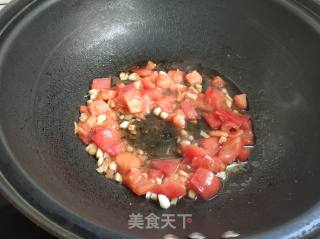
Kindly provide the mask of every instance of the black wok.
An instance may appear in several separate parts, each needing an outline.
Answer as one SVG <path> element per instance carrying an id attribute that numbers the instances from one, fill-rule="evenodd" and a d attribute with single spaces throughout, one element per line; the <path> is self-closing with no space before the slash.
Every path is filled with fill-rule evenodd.
<path id="1" fill-rule="evenodd" d="M 320 5 L 314 0 L 242 0 L 203 0 L 199 1 L 185 0 L 95 0 L 41 1 L 21 0 L 13 3 L 0 17 L 0 130 L 1 144 L 0 149 L 1 191 L 12 203 L 33 221 L 57 236 L 69 238 L 81 237 L 92 238 L 161 238 L 169 232 L 185 239 L 191 232 L 201 232 L 209 238 L 219 238 L 222 233 L 228 230 L 236 230 L 242 237 L 261 238 L 298 238 L 313 234 L 320 228 L 320 156 L 320 109 L 319 105 L 320 73 Z M 128 66 L 150 59 L 156 61 L 167 61 L 188 62 L 217 70 L 249 95 L 251 112 L 253 116 L 257 143 L 246 170 L 232 177 L 218 197 L 210 202 L 185 200 L 166 211 L 160 210 L 157 205 L 134 196 L 126 188 L 106 180 L 95 172 L 95 161 L 85 153 L 84 148 L 73 133 L 73 121 L 77 120 L 79 105 L 84 102 L 84 96 L 93 78 L 117 73 Z M 193 221 L 185 228 L 154 230 L 128 229 L 128 218 L 131 213 L 140 213 L 145 216 L 152 212 L 159 216 L 165 213 L 191 213 Z"/>

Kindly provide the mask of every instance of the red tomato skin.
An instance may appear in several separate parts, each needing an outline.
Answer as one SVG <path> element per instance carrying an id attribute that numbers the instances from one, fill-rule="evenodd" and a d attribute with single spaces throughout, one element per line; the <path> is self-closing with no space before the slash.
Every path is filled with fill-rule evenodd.
<path id="1" fill-rule="evenodd" d="M 217 89 L 210 87 L 208 87 L 205 93 L 205 102 L 212 107 L 217 110 L 219 109 L 223 109 L 227 108 L 226 100 L 225 97 L 221 91 Z"/>
<path id="2" fill-rule="evenodd" d="M 183 155 L 185 162 L 190 163 L 193 158 L 196 157 L 205 157 L 203 156 L 207 155 L 207 151 L 201 147 L 195 146 L 188 146 L 184 148 L 183 151 L 184 154 Z"/>
<path id="3" fill-rule="evenodd" d="M 148 175 L 149 179 L 153 179 L 160 178 L 162 179 L 164 176 L 163 172 L 161 170 L 155 169 L 149 169 L 148 171 Z"/>
<path id="4" fill-rule="evenodd" d="M 123 180 L 125 185 L 133 191 L 136 195 L 141 196 L 145 194 L 151 190 L 155 184 L 150 181 L 150 180 L 146 178 L 142 172 L 138 169 L 134 169 L 134 168 L 130 170 L 129 173 L 123 176 Z"/>
<path id="5" fill-rule="evenodd" d="M 186 124 L 185 117 L 185 115 L 183 114 L 175 114 L 172 118 L 171 120 L 174 126 L 176 126 L 178 128 L 184 128 Z"/>
<path id="6" fill-rule="evenodd" d="M 247 148 L 242 148 L 239 153 L 238 158 L 240 161 L 244 161 L 248 160 L 248 159 L 250 155 L 250 150 L 246 149 Z"/>
<path id="7" fill-rule="evenodd" d="M 137 69 L 133 69 L 132 72 L 136 73 L 141 77 L 146 77 L 152 75 L 153 72 L 154 71 L 143 68 L 135 68 Z"/>
<path id="8" fill-rule="evenodd" d="M 167 176 L 169 176 L 176 171 L 181 161 L 181 159 L 164 159 L 160 160 L 152 160 L 150 163 L 150 165 L 156 169 L 160 170 L 161 171 Z"/>
<path id="9" fill-rule="evenodd" d="M 200 168 L 193 174 L 193 175 L 190 181 L 190 188 L 196 192 L 202 199 L 207 200 L 211 199 L 215 194 L 217 194 L 220 189 L 222 185 L 222 184 L 218 177 L 216 177 L 213 173 L 206 169 Z"/>
<path id="10" fill-rule="evenodd" d="M 247 95 L 245 94 L 238 94 L 240 95 L 236 95 L 232 98 L 234 98 L 234 102 L 237 108 L 238 107 L 240 109 L 244 110 L 247 109 L 248 106 L 247 101 Z"/>
<path id="11" fill-rule="evenodd" d="M 100 90 L 98 96 L 98 100 L 102 100 L 107 101 L 114 98 L 116 95 L 116 91 L 114 90 L 110 90 L 102 89 L 104 90 Z"/>
<path id="12" fill-rule="evenodd" d="M 225 132 L 228 133 L 228 137 L 232 137 L 232 138 L 241 136 L 242 135 L 244 131 L 241 129 L 238 128 L 240 127 L 236 124 L 230 121 L 226 122 L 224 122 L 221 127 L 220 129 Z"/>
<path id="13" fill-rule="evenodd" d="M 95 79 L 94 79 L 91 85 L 91 88 L 94 89 L 99 89 L 97 90 L 106 89 L 110 89 L 111 87 L 111 78 L 97 78 Z"/>
<path id="14" fill-rule="evenodd" d="M 181 109 L 185 115 L 188 119 L 193 119 L 198 117 L 198 114 L 191 100 L 185 99 L 187 100 L 184 100 L 181 104 Z"/>
<path id="15" fill-rule="evenodd" d="M 242 115 L 229 110 L 227 110 L 219 109 L 214 112 L 218 117 L 221 121 L 222 122 L 226 122 L 230 121 L 240 126 L 248 121 L 249 121 L 250 117 L 247 115 Z"/>
<path id="16" fill-rule="evenodd" d="M 192 159 L 191 166 L 195 169 L 202 168 L 207 169 L 212 172 L 215 173 L 225 170 L 225 165 L 218 157 L 214 156 L 214 157 L 205 156 L 203 157 L 196 157 Z"/>
<path id="17" fill-rule="evenodd" d="M 125 98 L 127 98 L 131 97 L 137 93 L 136 87 L 135 87 L 134 83 L 131 83 L 126 85 L 120 86 L 122 85 L 117 85 L 116 89 L 117 89 L 116 107 L 118 108 L 122 107 L 126 107 L 126 102 Z"/>
<path id="18" fill-rule="evenodd" d="M 145 69 L 152 70 L 154 70 L 156 67 L 156 63 L 152 62 L 153 61 L 148 61 L 145 66 Z"/>
<path id="19" fill-rule="evenodd" d="M 152 89 L 145 89 L 141 91 L 142 93 L 142 95 L 147 95 L 151 100 L 156 101 L 162 98 L 163 97 L 162 92 L 162 90 L 158 88 L 154 88 Z"/>
<path id="20" fill-rule="evenodd" d="M 89 125 L 85 122 L 79 122 L 78 125 L 78 136 L 81 141 L 86 145 L 90 143 L 92 135 L 93 135 L 95 129 Z"/>
<path id="21" fill-rule="evenodd" d="M 121 153 L 116 157 L 117 169 L 121 174 L 126 174 L 133 168 L 139 169 L 140 168 L 142 164 L 140 159 L 135 155 L 131 153 L 127 152 L 122 152 L 124 153 Z"/>
<path id="22" fill-rule="evenodd" d="M 101 150 L 110 154 L 114 155 L 115 153 L 113 148 L 117 145 L 121 143 L 121 140 L 119 131 L 115 129 L 107 127 L 106 127 L 96 131 L 94 135 L 92 136 L 92 140 Z"/>
<path id="23" fill-rule="evenodd" d="M 101 100 L 97 100 L 93 101 L 91 104 L 90 103 L 88 107 L 91 114 L 96 116 L 102 114 L 106 114 L 108 112 L 109 108 L 108 104 L 105 101 Z"/>
<path id="24" fill-rule="evenodd" d="M 173 82 L 171 78 L 166 74 L 160 72 L 157 78 L 156 77 L 156 82 L 157 86 L 163 89 L 169 89 Z"/>
<path id="25" fill-rule="evenodd" d="M 176 182 L 165 182 L 167 183 L 156 185 L 151 189 L 152 194 L 153 193 L 165 195 L 169 198 L 174 198 L 181 197 L 185 195 L 186 195 L 186 188 L 182 185 Z"/>
<path id="26" fill-rule="evenodd" d="M 219 76 L 214 76 L 211 81 L 211 82 L 214 87 L 221 88 L 225 87 L 226 84 L 224 80 Z"/>
<path id="27" fill-rule="evenodd" d="M 172 79 L 174 83 L 182 83 L 183 81 L 184 73 L 178 69 L 176 70 L 172 70 L 168 71 L 168 76 Z"/>
<path id="28" fill-rule="evenodd" d="M 137 94 L 128 94 L 124 96 L 124 98 L 125 104 L 130 113 L 135 114 L 133 113 L 138 113 L 143 112 L 143 110 L 145 107 L 143 103 L 143 99 Z"/>
<path id="29" fill-rule="evenodd" d="M 148 78 L 142 78 L 141 81 L 142 84 L 144 89 L 152 89 L 156 88 L 156 85 Z"/>
<path id="30" fill-rule="evenodd" d="M 209 113 L 207 113 L 203 115 L 203 117 L 211 129 L 216 129 L 220 127 L 222 122 L 220 120 L 216 115 L 211 112 Z"/>
<path id="31" fill-rule="evenodd" d="M 111 145 L 108 151 L 107 152 L 111 157 L 115 157 L 117 156 L 124 151 L 124 148 L 123 143 L 118 143 L 120 144 L 115 144 Z"/>
<path id="32" fill-rule="evenodd" d="M 213 157 L 214 156 L 219 152 L 220 146 L 218 137 L 211 137 L 209 138 L 201 139 L 199 143 L 200 143 L 200 146 L 206 150 L 209 156 Z"/>
<path id="33" fill-rule="evenodd" d="M 252 123 L 251 120 L 249 120 L 242 123 L 241 128 L 242 129 L 244 130 L 243 134 L 241 136 L 245 145 L 251 145 L 251 146 L 255 144 L 255 138 L 252 127 Z"/>
<path id="34" fill-rule="evenodd" d="M 193 71 L 189 73 L 185 76 L 186 81 L 191 85 L 200 84 L 202 83 L 202 77 L 198 72 L 194 70 L 195 71 Z"/>
<path id="35" fill-rule="evenodd" d="M 99 125 L 96 126 L 97 129 L 105 128 L 106 127 L 115 129 L 119 129 L 119 125 L 117 120 L 115 120 L 112 118 L 107 118 L 104 122 Z"/>
<path id="36" fill-rule="evenodd" d="M 243 142 L 240 136 L 235 138 L 230 138 L 221 148 L 218 155 L 221 161 L 226 164 L 229 164 L 235 161 L 235 160 L 238 156 L 242 147 L 243 147 Z"/>
<path id="37" fill-rule="evenodd" d="M 79 109 L 80 113 L 82 113 L 90 114 L 88 107 L 84 105 L 81 105 L 80 107 L 80 111 Z"/>
<path id="38" fill-rule="evenodd" d="M 241 136 L 245 145 L 253 146 L 255 143 L 255 138 L 252 130 L 251 129 L 249 130 L 244 130 L 243 134 Z"/>
<path id="39" fill-rule="evenodd" d="M 156 104 L 162 109 L 162 111 L 169 113 L 172 113 L 176 107 L 176 105 L 175 100 L 176 100 L 174 96 L 170 95 L 169 96 L 165 96 L 162 98 L 158 100 L 157 100 Z"/>

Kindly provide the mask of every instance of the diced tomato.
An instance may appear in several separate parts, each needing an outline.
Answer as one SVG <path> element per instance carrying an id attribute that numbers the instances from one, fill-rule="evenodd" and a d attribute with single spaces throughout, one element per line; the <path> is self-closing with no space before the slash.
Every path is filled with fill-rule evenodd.
<path id="1" fill-rule="evenodd" d="M 252 129 L 247 129 L 249 130 L 244 130 L 243 134 L 241 136 L 243 140 L 243 143 L 246 145 L 254 145 L 255 143 L 255 139 Z"/>
<path id="2" fill-rule="evenodd" d="M 214 110 L 214 106 L 213 105 L 209 105 L 206 100 L 206 97 L 204 93 L 199 93 L 196 101 L 195 102 L 195 107 L 200 110 L 206 112 L 212 112 Z"/>
<path id="3" fill-rule="evenodd" d="M 186 187 L 189 180 L 189 177 L 188 179 L 189 176 L 187 177 L 179 175 L 176 180 L 176 182 L 184 186 L 185 187 Z"/>
<path id="4" fill-rule="evenodd" d="M 206 150 L 209 156 L 213 157 L 219 150 L 220 146 L 218 137 L 212 137 L 208 138 L 205 138 L 200 140 L 200 146 Z"/>
<path id="5" fill-rule="evenodd" d="M 196 169 L 200 168 L 204 168 L 210 170 L 211 165 L 211 161 L 212 161 L 211 157 L 205 156 L 203 157 L 195 157 L 192 159 L 191 166 Z"/>
<path id="6" fill-rule="evenodd" d="M 91 88 L 94 89 L 110 89 L 111 85 L 111 78 L 98 78 L 94 79 L 91 85 Z"/>
<path id="7" fill-rule="evenodd" d="M 221 122 L 219 118 L 217 117 L 219 116 L 217 116 L 211 112 L 209 113 L 207 113 L 203 115 L 203 117 L 207 123 L 209 125 L 211 129 L 215 129 L 220 127 L 221 126 Z"/>
<path id="8" fill-rule="evenodd" d="M 127 107 L 130 113 L 139 113 L 143 111 L 144 107 L 143 100 L 138 94 L 139 93 L 136 93 L 132 94 L 127 94 L 124 96 L 124 100 Z"/>
<path id="9" fill-rule="evenodd" d="M 186 116 L 189 119 L 193 119 L 197 117 L 198 115 L 198 114 L 191 100 L 187 99 L 185 100 L 181 103 L 181 108 L 183 112 Z"/>
<path id="10" fill-rule="evenodd" d="M 244 110 L 247 109 L 247 95 L 245 94 L 238 94 L 240 95 L 236 95 L 232 98 L 234 98 L 234 102 L 236 106 L 240 109 Z"/>
<path id="11" fill-rule="evenodd" d="M 248 130 L 252 130 L 252 124 L 251 120 L 249 116 L 245 116 L 249 119 L 247 121 L 243 121 L 241 125 L 241 129 Z"/>
<path id="12" fill-rule="evenodd" d="M 222 89 L 226 87 L 226 83 L 220 76 L 216 76 L 211 79 L 211 85 L 203 93 L 198 91 L 196 85 L 202 83 L 202 75 L 195 70 L 186 74 L 178 69 L 165 72 L 155 70 L 156 66 L 151 60 L 143 67 L 137 67 L 131 71 L 139 75 L 141 84 L 137 85 L 137 82 L 126 84 L 120 82 L 111 88 L 111 78 L 98 78 L 93 80 L 91 87 L 97 90 L 98 94 L 97 98 L 90 103 L 80 106 L 80 113 L 85 113 L 88 117 L 81 117 L 82 121 L 75 125 L 79 139 L 86 144 L 94 143 L 103 151 L 107 153 L 117 163 L 117 171 L 123 176 L 123 183 L 137 195 L 142 195 L 148 192 L 165 195 L 170 198 L 183 197 L 188 189 L 193 190 L 202 198 L 208 200 L 218 193 L 222 185 L 220 179 L 213 174 L 226 170 L 226 166 L 236 160 L 244 161 L 249 159 L 250 151 L 243 145 L 253 145 L 255 140 L 250 117 L 228 107 L 227 98 Z M 211 129 L 210 133 L 211 137 L 197 140 L 198 146 L 181 143 L 177 151 L 184 158 L 154 160 L 143 162 L 142 158 L 135 153 L 126 152 L 126 140 L 122 139 L 119 127 L 119 116 L 129 114 L 136 118 L 144 119 L 155 107 L 160 107 L 162 111 L 167 113 L 166 121 L 171 123 L 181 132 L 179 136 L 184 137 L 182 129 L 186 127 L 186 119 L 191 120 L 203 117 L 206 122 Z M 235 106 L 240 110 L 248 109 L 246 94 L 240 94 L 233 97 Z M 219 137 L 228 132 L 225 142 L 219 141 Z M 97 117 L 103 114 L 107 117 L 104 121 L 97 121 Z M 161 185 L 156 179 L 162 179 Z M 181 173 L 182 169 L 187 175 Z"/>
<path id="13" fill-rule="evenodd" d="M 110 128 L 117 129 L 119 128 L 119 124 L 118 121 L 112 118 L 108 118 L 107 116 L 107 119 L 105 121 L 98 125 L 97 126 L 98 129 L 107 127 Z"/>
<path id="14" fill-rule="evenodd" d="M 155 81 L 157 78 L 159 74 L 157 71 L 153 71 L 151 75 L 147 77 L 143 77 L 150 80 L 155 83 Z"/>
<path id="15" fill-rule="evenodd" d="M 167 176 L 169 176 L 176 171 L 178 166 L 181 161 L 180 159 L 163 159 L 161 160 L 152 160 L 150 163 L 150 165 L 156 169 L 157 169 L 161 171 Z"/>
<path id="16" fill-rule="evenodd" d="M 150 76 L 153 72 L 154 71 L 142 68 L 135 68 L 137 69 L 133 69 L 132 72 L 136 73 L 141 77 L 145 77 Z"/>
<path id="17" fill-rule="evenodd" d="M 166 96 L 158 100 L 157 100 L 156 104 L 162 109 L 162 111 L 169 113 L 173 112 L 176 107 L 175 101 L 175 97 L 171 95 L 167 96 Z"/>
<path id="18" fill-rule="evenodd" d="M 208 156 L 200 157 L 196 157 L 192 159 L 191 165 L 194 169 L 203 168 L 207 169 L 212 172 L 216 173 L 224 170 L 225 169 L 225 165 L 217 156 L 211 157 L 207 155 Z"/>
<path id="19" fill-rule="evenodd" d="M 192 85 L 199 84 L 203 83 L 202 82 L 202 76 L 195 70 L 191 72 L 186 75 L 185 78 L 188 83 Z"/>
<path id="20" fill-rule="evenodd" d="M 157 86 L 161 88 L 166 89 L 170 88 L 170 87 L 173 82 L 171 78 L 165 73 L 161 72 L 159 72 L 159 74 L 157 78 L 156 77 L 156 82 Z"/>
<path id="21" fill-rule="evenodd" d="M 154 185 L 150 180 L 146 178 L 144 174 L 138 169 L 132 168 L 129 173 L 123 177 L 124 181 L 124 184 L 128 187 L 136 194 L 140 196 L 144 195 L 152 189 Z"/>
<path id="22" fill-rule="evenodd" d="M 109 150 L 108 153 L 111 157 L 115 157 L 121 153 L 124 152 L 125 149 L 123 144 L 122 142 L 118 144 L 115 144 L 111 145 Z"/>
<path id="23" fill-rule="evenodd" d="M 245 148 L 242 148 L 239 153 L 238 158 L 240 161 L 245 161 L 249 158 L 250 152 L 251 151 Z"/>
<path id="24" fill-rule="evenodd" d="M 223 145 L 220 150 L 218 156 L 223 163 L 228 164 L 229 164 L 235 161 L 235 160 L 238 156 L 242 147 L 243 147 L 243 142 L 240 136 L 236 138 L 231 138 L 224 144 Z"/>
<path id="25" fill-rule="evenodd" d="M 222 122 L 225 122 L 230 121 L 240 126 L 249 120 L 249 116 L 245 115 L 242 115 L 229 110 L 225 110 L 219 109 L 221 110 L 217 110 L 214 112 Z"/>
<path id="26" fill-rule="evenodd" d="M 106 113 L 107 119 L 111 119 L 116 120 L 118 119 L 118 115 L 116 111 L 111 110 Z"/>
<path id="27" fill-rule="evenodd" d="M 88 145 L 90 142 L 90 137 L 89 137 L 85 134 L 79 133 L 78 136 L 81 141 L 82 142 L 86 145 Z"/>
<path id="28" fill-rule="evenodd" d="M 142 163 L 141 164 L 141 160 L 135 155 L 131 153 L 127 152 L 123 152 L 116 157 L 116 161 L 118 168 L 117 170 L 122 174 L 126 174 L 127 173 L 133 168 L 140 168 Z"/>
<path id="29" fill-rule="evenodd" d="M 80 111 L 79 109 L 80 113 L 82 113 L 90 114 L 88 107 L 84 105 L 81 105 L 80 107 Z"/>
<path id="30" fill-rule="evenodd" d="M 180 102 L 185 98 L 187 87 L 185 85 L 177 83 L 175 83 L 170 86 L 170 91 L 174 94 L 176 94 L 176 99 L 179 103 Z"/>
<path id="31" fill-rule="evenodd" d="M 142 113 L 142 117 L 139 118 L 144 118 L 144 115 L 150 114 L 151 111 L 153 106 L 153 102 L 151 98 L 146 94 L 144 94 L 143 96 L 142 94 L 143 105 L 143 109 L 141 113 Z"/>
<path id="32" fill-rule="evenodd" d="M 156 185 L 151 189 L 152 194 L 153 193 L 165 195 L 169 198 L 175 198 L 184 196 L 186 193 L 186 188 L 182 185 L 176 182 L 165 182 L 167 183 Z"/>
<path id="33" fill-rule="evenodd" d="M 184 73 L 178 69 L 176 70 L 172 70 L 168 71 L 169 78 L 170 77 L 173 81 L 175 83 L 179 83 L 183 82 Z"/>
<path id="34" fill-rule="evenodd" d="M 163 178 L 164 176 L 164 175 L 162 171 L 157 169 L 149 169 L 147 173 L 148 173 L 149 180 L 150 179 Z"/>
<path id="35" fill-rule="evenodd" d="M 224 95 L 220 90 L 210 87 L 208 87 L 205 93 L 205 99 L 206 103 L 212 107 L 217 110 L 227 108 L 226 100 Z"/>
<path id="36" fill-rule="evenodd" d="M 213 173 L 206 169 L 200 168 L 194 173 L 190 181 L 190 188 L 196 192 L 199 196 L 205 200 L 211 199 L 214 195 L 216 195 L 222 186 L 222 184 L 218 177 L 216 177 Z"/>
<path id="37" fill-rule="evenodd" d="M 254 145 L 255 143 L 255 139 L 252 127 L 252 123 L 250 119 L 248 120 L 243 122 L 240 128 L 244 130 L 244 131 L 241 137 L 242 137 L 243 140 L 245 145 Z"/>
<path id="38" fill-rule="evenodd" d="M 98 115 L 107 113 L 108 109 L 109 111 L 109 107 L 108 105 L 105 101 L 101 100 L 97 100 L 93 101 L 91 104 L 90 103 L 88 107 L 91 114 L 96 116 Z"/>
<path id="39" fill-rule="evenodd" d="M 225 87 L 225 82 L 220 76 L 216 76 L 214 77 L 213 77 L 211 81 L 212 85 L 218 88 L 222 88 Z"/>
<path id="40" fill-rule="evenodd" d="M 136 87 L 134 83 L 129 83 L 131 84 L 125 84 L 121 87 L 119 87 L 119 94 L 125 94 L 129 92 L 135 91 L 136 89 Z"/>
<path id="41" fill-rule="evenodd" d="M 148 61 L 145 67 L 146 69 L 150 70 L 154 70 L 156 68 L 156 64 L 154 62 L 150 61 Z"/>
<path id="42" fill-rule="evenodd" d="M 152 89 L 148 89 L 142 90 L 142 95 L 148 95 L 148 97 L 154 101 L 156 101 L 161 98 L 162 98 L 162 90 L 159 88 L 156 88 Z"/>
<path id="43" fill-rule="evenodd" d="M 201 147 L 190 145 L 192 146 L 188 146 L 183 149 L 183 153 L 184 159 L 187 163 L 192 161 L 191 160 L 195 157 L 205 157 L 203 156 L 207 155 L 207 151 Z"/>
<path id="44" fill-rule="evenodd" d="M 126 98 L 134 97 L 135 94 L 138 94 L 138 92 L 136 88 L 134 83 L 132 83 L 125 85 L 121 86 L 120 84 L 116 86 L 117 91 L 117 95 L 116 106 L 119 107 L 125 107 L 126 105 Z"/>
<path id="45" fill-rule="evenodd" d="M 178 111 L 172 116 L 171 120 L 173 124 L 174 125 L 179 128 L 184 128 L 186 124 L 185 116 L 182 111 L 180 111 L 182 112 Z"/>
<path id="46" fill-rule="evenodd" d="M 107 127 L 106 127 L 96 131 L 94 135 L 92 136 L 92 140 L 99 148 L 105 152 L 107 152 L 110 156 L 114 157 L 118 153 L 118 149 L 116 146 L 116 145 L 121 144 L 121 140 L 119 131 L 115 129 Z"/>
<path id="47" fill-rule="evenodd" d="M 89 144 L 91 140 L 92 135 L 94 134 L 96 121 L 96 117 L 95 116 L 91 116 L 84 122 L 79 122 L 78 125 L 78 135 L 81 141 L 85 144 Z"/>
<path id="48" fill-rule="evenodd" d="M 156 88 L 156 86 L 152 81 L 151 79 L 147 78 L 142 78 L 141 81 L 142 84 L 144 89 L 151 89 Z"/>
<path id="49" fill-rule="evenodd" d="M 241 129 L 239 129 L 239 125 L 235 124 L 234 122 L 228 121 L 229 122 L 224 122 L 221 127 L 220 129 L 225 132 L 228 133 L 229 137 L 238 137 L 242 135 L 244 131 Z"/>
<path id="50" fill-rule="evenodd" d="M 103 100 L 106 101 L 112 99 L 116 96 L 116 91 L 114 90 L 108 90 L 102 89 L 104 90 L 99 91 L 98 98 L 99 100 Z"/>

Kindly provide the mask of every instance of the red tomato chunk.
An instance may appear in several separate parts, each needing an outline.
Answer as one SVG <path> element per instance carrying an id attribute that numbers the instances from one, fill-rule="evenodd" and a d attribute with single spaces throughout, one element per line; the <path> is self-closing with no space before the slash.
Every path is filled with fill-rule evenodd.
<path id="1" fill-rule="evenodd" d="M 194 174 L 191 179 L 190 182 L 190 188 L 194 190 L 202 199 L 207 200 L 211 199 L 211 198 L 217 194 L 220 189 L 222 185 L 220 179 L 207 169 L 199 168 Z"/>
<path id="2" fill-rule="evenodd" d="M 169 198 L 175 198 L 184 196 L 186 193 L 186 188 L 182 185 L 178 183 L 174 182 L 167 182 L 167 183 L 156 185 L 151 189 L 151 192 L 158 194 L 166 195 Z"/>
<path id="3" fill-rule="evenodd" d="M 111 85 L 111 78 L 96 78 L 98 79 L 94 79 L 91 86 L 92 89 L 110 89 Z"/>
<path id="4" fill-rule="evenodd" d="M 117 155 L 119 151 L 118 145 L 121 144 L 120 134 L 118 130 L 111 128 L 106 127 L 99 130 L 92 136 L 92 141 L 100 148 L 111 156 L 113 157 Z"/>

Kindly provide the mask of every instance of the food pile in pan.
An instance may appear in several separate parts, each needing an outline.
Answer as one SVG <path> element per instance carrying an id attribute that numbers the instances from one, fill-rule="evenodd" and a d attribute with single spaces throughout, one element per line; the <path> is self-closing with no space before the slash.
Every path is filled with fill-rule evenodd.
<path id="1" fill-rule="evenodd" d="M 80 113 L 79 122 L 75 122 L 75 132 L 79 138 L 86 146 L 86 151 L 97 158 L 97 172 L 110 179 L 126 185 L 133 193 L 151 200 L 158 201 L 161 207 L 166 209 L 175 204 L 184 196 L 194 199 L 198 197 L 208 200 L 214 197 L 219 191 L 226 176 L 225 172 L 227 167 L 236 163 L 246 161 L 251 153 L 247 147 L 254 145 L 254 138 L 250 116 L 246 114 L 247 104 L 247 94 L 241 94 L 230 96 L 225 81 L 219 76 L 212 76 L 210 84 L 204 91 L 202 86 L 203 76 L 195 69 L 189 72 L 184 72 L 179 69 L 172 69 L 166 72 L 158 71 L 155 63 L 148 61 L 145 66 L 133 68 L 130 72 L 122 72 L 119 76 L 120 81 L 112 85 L 112 78 L 98 78 L 93 80 L 88 94 L 90 98 L 85 105 L 80 105 Z M 151 114 L 175 126 L 178 146 L 176 150 L 178 156 L 162 159 L 150 158 L 148 153 L 131 145 L 128 136 L 139 134 L 137 125 L 148 119 Z M 188 124 L 196 125 L 202 120 L 207 124 L 208 128 L 202 129 L 195 135 L 188 131 Z"/>

